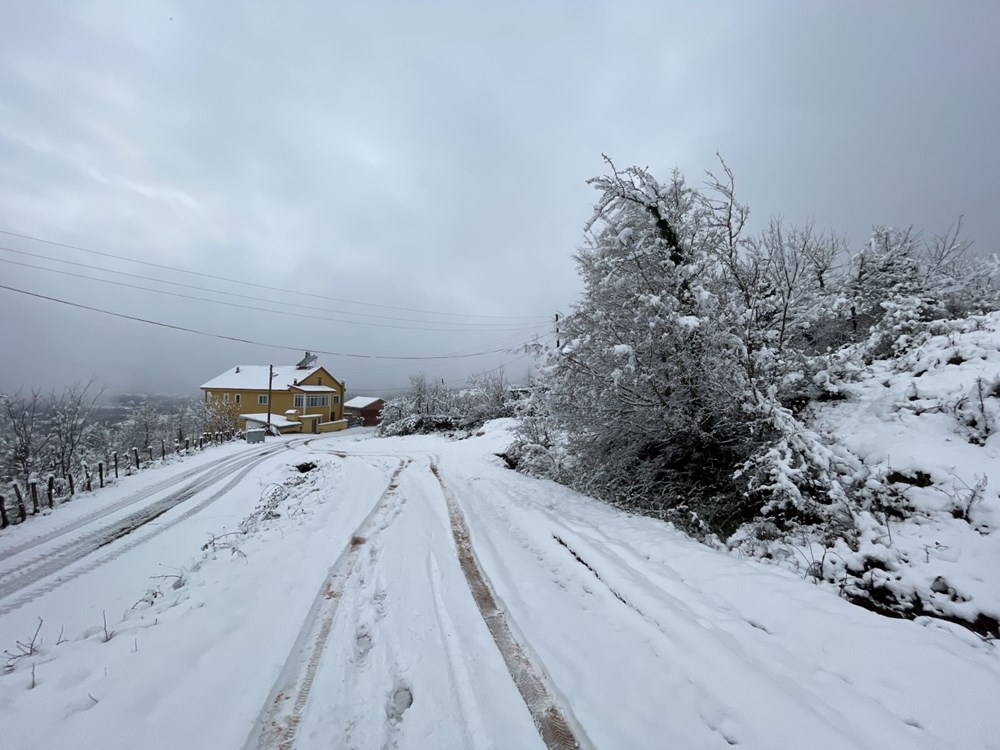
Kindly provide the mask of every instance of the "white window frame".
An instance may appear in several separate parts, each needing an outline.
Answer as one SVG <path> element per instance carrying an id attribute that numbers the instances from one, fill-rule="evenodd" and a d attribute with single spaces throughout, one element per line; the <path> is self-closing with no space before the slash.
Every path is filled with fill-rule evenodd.
<path id="1" fill-rule="evenodd" d="M 311 394 L 306 397 L 306 404 L 307 408 L 327 408 L 329 405 L 329 396 L 325 394 Z"/>
<path id="2" fill-rule="evenodd" d="M 241 404 L 241 394 L 237 392 L 234 396 L 235 403 L 237 404 Z"/>
<path id="3" fill-rule="evenodd" d="M 293 407 L 298 408 L 304 408 L 304 394 L 299 393 L 293 395 Z"/>
<path id="4" fill-rule="evenodd" d="M 224 393 L 222 399 L 223 403 L 228 404 L 230 400 L 230 394 L 228 393 Z"/>
<path id="5" fill-rule="evenodd" d="M 268 394 L 258 394 L 258 405 L 268 405 L 269 398 Z"/>

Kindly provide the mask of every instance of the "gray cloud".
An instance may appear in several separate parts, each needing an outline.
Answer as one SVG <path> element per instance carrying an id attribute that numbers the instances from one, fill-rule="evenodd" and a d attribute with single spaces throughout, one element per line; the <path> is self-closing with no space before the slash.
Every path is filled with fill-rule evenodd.
<path id="1" fill-rule="evenodd" d="M 491 330 L 480 317 L 474 333 L 404 331 L 263 314 L 156 295 L 0 264 L 3 283 L 133 315 L 268 342 L 338 351 L 418 355 L 498 348 L 549 329 L 545 316 L 571 305 L 578 288 L 571 257 L 593 200 L 585 179 L 603 170 L 600 153 L 665 174 L 677 165 L 696 183 L 720 151 L 728 161 L 758 226 L 772 214 L 833 228 L 858 246 L 874 222 L 944 230 L 960 213 L 981 250 L 995 250 L 1000 150 L 995 145 L 1000 57 L 991 34 L 1000 20 L 994 3 L 698 4 L 513 3 L 484 8 L 449 3 L 348 6 L 337 4 L 51 2 L 15 5 L 0 26 L 0 227 L 153 262 L 315 294 L 466 314 L 539 317 Z M 189 389 L 236 362 L 292 361 L 294 354 L 169 332 L 0 292 L 1 389 L 56 385 L 94 373 L 116 388 Z M 326 356 L 323 361 L 357 387 L 388 388 L 418 369 L 449 379 L 499 364 L 514 355 L 495 354 L 469 361 L 415 363 L 355 361 Z M 0 245 L 241 293 L 247 289 L 0 236 Z M 391 316 L 407 314 L 298 296 L 297 303 Z"/>

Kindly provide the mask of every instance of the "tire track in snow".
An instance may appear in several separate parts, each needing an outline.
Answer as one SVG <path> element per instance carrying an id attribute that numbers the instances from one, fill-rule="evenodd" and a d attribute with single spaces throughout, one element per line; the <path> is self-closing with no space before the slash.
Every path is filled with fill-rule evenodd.
<path id="1" fill-rule="evenodd" d="M 452 683 L 456 688 L 455 692 L 459 712 L 462 718 L 463 748 L 496 747 L 493 743 L 478 743 L 475 738 L 487 736 L 479 703 L 474 699 L 473 681 L 460 646 L 458 636 L 457 627 L 448 610 L 441 588 L 442 574 L 436 557 L 432 552 L 428 554 L 427 570 L 434 600 L 435 616 L 443 639 L 449 673 Z"/>
<path id="2" fill-rule="evenodd" d="M 444 479 L 436 462 L 431 462 L 431 469 L 439 483 L 446 502 L 453 536 L 459 561 L 477 606 L 500 652 L 510 674 L 530 713 L 541 738 L 549 750 L 574 750 L 581 747 L 582 730 L 572 728 L 579 726 L 567 708 L 558 705 L 547 688 L 538 671 L 528 658 L 523 647 L 515 638 L 493 591 L 474 554 L 468 527 L 457 501 Z"/>
<path id="3" fill-rule="evenodd" d="M 199 466 L 142 488 L 138 491 L 118 501 L 98 507 L 86 516 L 52 529 L 37 536 L 32 537 L 0 551 L 0 562 L 4 560 L 68 534 L 138 502 L 148 499 L 179 483 L 200 475 L 204 475 L 246 458 L 246 452 L 236 456 L 228 457 L 217 463 Z M 250 451 L 259 455 L 260 451 Z"/>
<path id="4" fill-rule="evenodd" d="M 109 525 L 36 558 L 27 564 L 38 563 L 35 567 L 20 570 L 16 576 L 0 584 L 0 602 L 28 588 L 25 594 L 4 603 L 0 608 L 0 615 L 4 615 L 124 554 L 195 515 L 227 493 L 263 461 L 274 456 L 274 452 L 268 451 L 225 466 L 223 471 L 213 472 L 164 499 L 128 516 L 117 523 Z M 234 474 L 239 472 L 219 490 L 187 509 L 179 515 L 135 537 L 127 543 L 114 545 L 108 553 L 91 560 L 36 588 L 31 587 L 60 572 L 94 552 L 134 532 L 209 487 Z"/>
<path id="5" fill-rule="evenodd" d="M 543 548 L 532 544 L 528 547 L 542 559 L 557 550 L 599 583 L 609 595 L 645 625 L 650 639 L 688 655 L 701 653 L 701 667 L 710 672 L 729 670 L 733 681 L 746 682 L 761 700 L 781 698 L 789 711 L 794 711 L 799 718 L 807 717 L 827 732 L 836 734 L 837 747 L 871 748 L 839 713 L 830 709 L 822 691 L 797 681 L 793 672 L 778 668 L 761 653 L 747 651 L 733 632 L 716 624 L 712 614 L 677 596 L 651 578 L 652 573 L 635 554 L 628 550 L 613 551 L 614 540 L 597 527 L 575 523 L 529 501 L 527 494 L 510 494 L 510 499 L 525 503 L 547 523 L 552 544 Z M 690 683 L 717 704 L 715 708 L 702 711 L 699 715 L 705 726 L 730 745 L 741 745 L 740 735 L 747 731 L 728 716 L 725 704 L 740 705 L 730 696 L 719 696 L 718 691 Z M 885 712 L 885 708 L 860 695 L 856 711 Z M 740 623 L 750 630 L 762 631 L 761 627 L 732 613 L 734 622 Z M 510 512 L 501 511 L 502 518 L 513 529 L 520 525 Z M 907 746 L 927 747 L 915 736 Z"/>
<path id="6" fill-rule="evenodd" d="M 358 558 L 370 535 L 384 529 L 397 514 L 389 512 L 390 518 L 383 519 L 391 500 L 397 498 L 397 479 L 410 461 L 404 458 L 393 472 L 386 488 L 369 513 L 356 530 L 347 547 L 332 565 L 318 592 L 283 668 L 244 746 L 248 749 L 279 748 L 284 749 L 294 747 L 297 733 L 330 633 L 339 604 Z"/>
<path id="7" fill-rule="evenodd" d="M 374 532 L 366 535 L 365 552 L 359 555 L 358 562 L 343 591 L 335 621 L 338 626 L 333 632 L 347 634 L 350 654 L 344 662 L 334 662 L 334 669 L 343 670 L 341 677 L 346 694 L 354 697 L 345 722 L 342 748 L 374 748 L 377 744 L 384 750 L 396 749 L 404 717 L 413 702 L 414 694 L 410 683 L 399 675 L 399 650 L 391 632 L 384 627 L 383 620 L 389 615 L 387 590 L 382 579 L 380 568 L 384 547 L 383 536 L 403 510 L 408 497 L 401 495 L 398 501 L 387 505 Z M 363 695 L 371 698 L 379 694 L 386 696 L 384 719 L 371 710 L 371 702 L 355 699 Z"/>
<path id="8" fill-rule="evenodd" d="M 385 737 L 381 744 L 382 750 L 395 750 L 398 746 L 400 733 L 406 712 L 413 705 L 414 691 L 410 683 L 399 674 L 399 650 L 390 633 L 378 625 L 388 613 L 385 604 L 386 590 L 380 583 L 377 568 L 382 549 L 377 533 L 385 531 L 402 510 L 402 502 L 395 504 L 390 516 L 369 539 L 367 557 L 361 570 L 356 574 L 356 596 L 350 623 L 355 632 L 354 657 L 354 669 L 348 677 L 358 689 L 374 696 L 380 683 L 386 697 L 384 730 Z M 368 671 L 368 653 L 377 641 L 385 654 L 384 670 Z M 345 741 L 351 742 L 353 728 L 364 723 L 366 706 L 359 704 L 349 724 Z M 374 618 L 367 602 L 376 602 Z M 363 672 L 368 672 L 368 680 L 361 679 Z"/>

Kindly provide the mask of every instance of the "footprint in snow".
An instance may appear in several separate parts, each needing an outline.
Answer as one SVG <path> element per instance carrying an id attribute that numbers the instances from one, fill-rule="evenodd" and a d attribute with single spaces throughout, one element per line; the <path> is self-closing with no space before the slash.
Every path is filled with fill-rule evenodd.
<path id="1" fill-rule="evenodd" d="M 404 682 L 400 682 L 395 687 L 389 699 L 386 710 L 388 720 L 392 723 L 397 723 L 401 722 L 405 711 L 413 704 L 413 696 L 412 689 Z"/>
<path id="2" fill-rule="evenodd" d="M 357 631 L 355 637 L 355 662 L 362 662 L 371 650 L 372 644 L 372 638 L 370 633 L 366 627 L 362 626 Z"/>

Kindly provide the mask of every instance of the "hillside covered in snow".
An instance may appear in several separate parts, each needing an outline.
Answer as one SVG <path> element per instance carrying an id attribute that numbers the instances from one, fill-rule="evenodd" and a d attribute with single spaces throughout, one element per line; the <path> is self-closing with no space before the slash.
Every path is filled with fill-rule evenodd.
<path id="1" fill-rule="evenodd" d="M 841 539 L 825 546 L 803 538 L 799 544 L 793 537 L 765 544 L 753 551 L 829 583 L 850 600 L 883 613 L 912 617 L 927 615 L 956 621 L 983 636 L 1000 636 L 1000 369 L 1000 312 L 961 320 L 935 323 L 898 358 L 876 360 L 855 375 L 853 381 L 842 386 L 842 400 L 823 405 L 815 412 L 815 424 L 849 448 L 878 478 L 879 502 L 855 513 L 861 532 L 852 545 Z"/>

